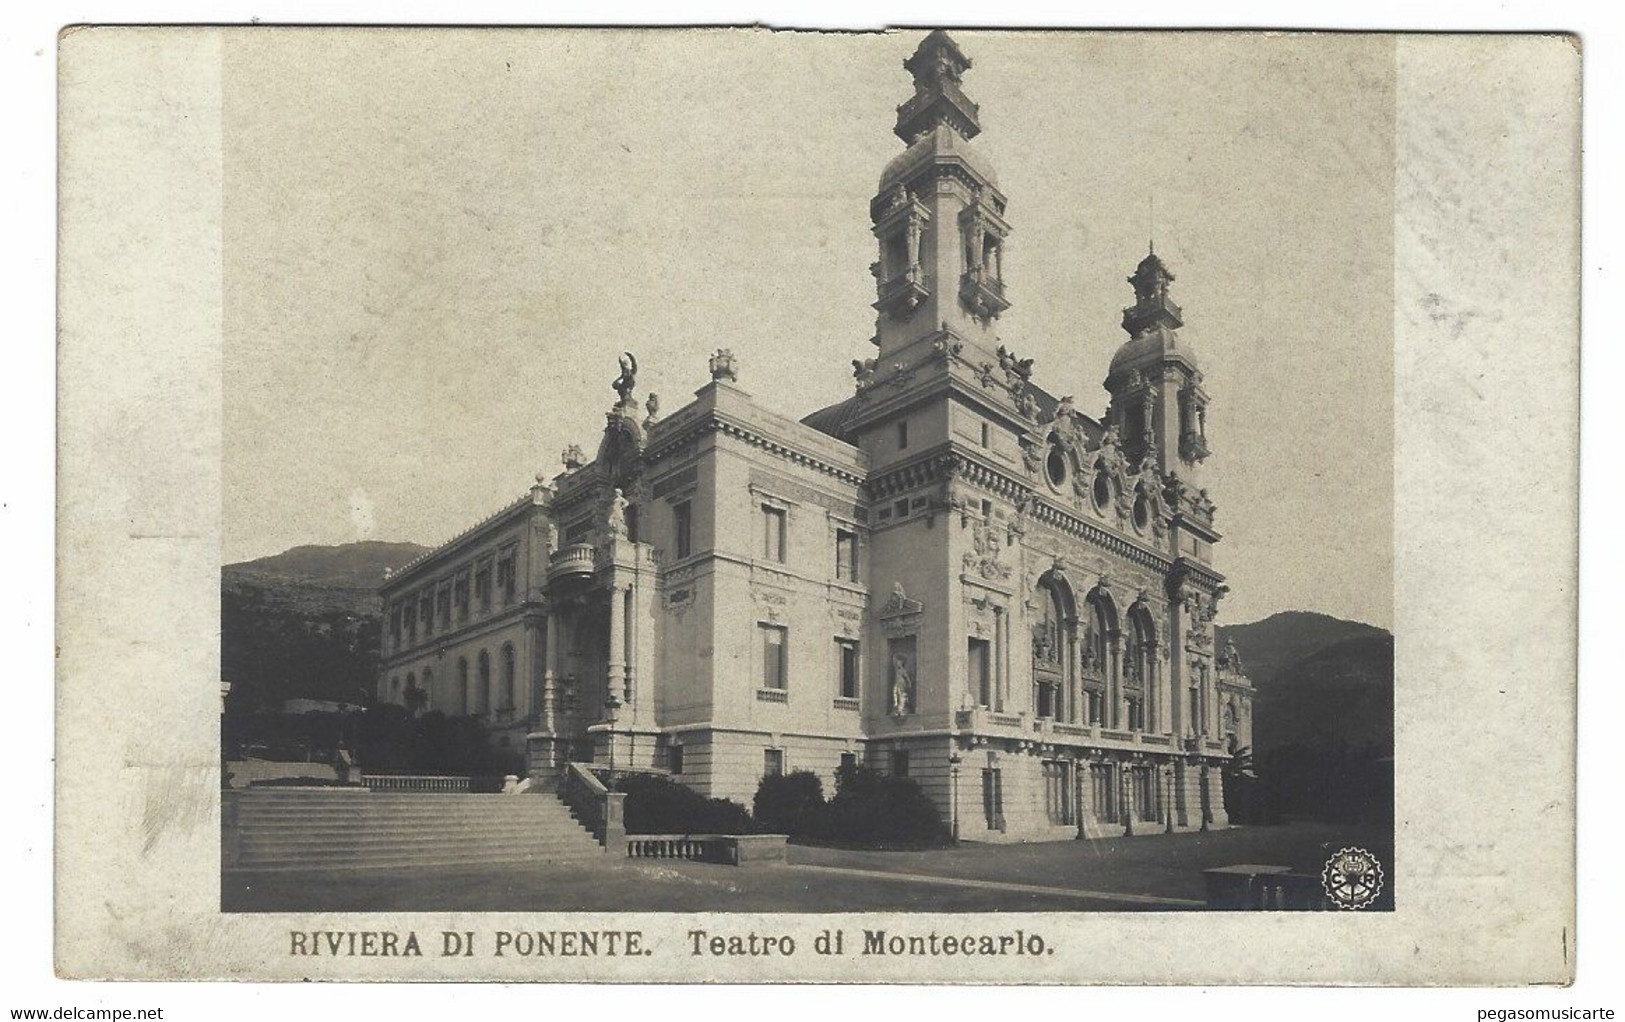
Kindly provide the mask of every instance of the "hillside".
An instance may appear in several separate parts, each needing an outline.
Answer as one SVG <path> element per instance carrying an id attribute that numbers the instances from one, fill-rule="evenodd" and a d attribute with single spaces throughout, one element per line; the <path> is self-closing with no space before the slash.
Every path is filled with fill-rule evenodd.
<path id="1" fill-rule="evenodd" d="M 1393 819 L 1393 636 L 1380 628 L 1312 613 L 1288 611 L 1255 623 L 1219 628 L 1219 642 L 1232 641 L 1257 691 L 1254 714 L 1254 760 L 1258 776 L 1256 794 L 1247 801 L 1254 820 L 1273 820 L 1292 815 L 1373 822 Z"/>
<path id="2" fill-rule="evenodd" d="M 223 571 L 239 574 L 265 575 L 335 586 L 374 589 L 381 583 L 386 568 L 397 569 L 424 553 L 427 548 L 411 543 L 396 543 L 377 541 L 364 541 L 336 546 L 305 545 L 292 548 L 279 554 L 224 566 Z"/>
<path id="3" fill-rule="evenodd" d="M 1260 752 L 1288 745 L 1318 746 L 1341 743 L 1358 748 L 1372 742 L 1391 756 L 1393 733 L 1393 637 L 1381 628 L 1310 612 L 1284 612 L 1255 623 L 1218 628 L 1219 643 L 1233 640 L 1246 671 L 1258 690 L 1255 705 L 1255 742 Z"/>
<path id="4" fill-rule="evenodd" d="M 376 592 L 385 567 L 399 567 L 425 551 L 415 544 L 367 542 L 332 547 L 302 546 L 278 555 L 222 567 L 221 648 L 222 678 L 233 685 L 230 701 L 234 713 L 278 705 L 287 698 L 305 698 L 356 701 L 362 688 L 370 688 L 377 672 L 381 612 Z"/>

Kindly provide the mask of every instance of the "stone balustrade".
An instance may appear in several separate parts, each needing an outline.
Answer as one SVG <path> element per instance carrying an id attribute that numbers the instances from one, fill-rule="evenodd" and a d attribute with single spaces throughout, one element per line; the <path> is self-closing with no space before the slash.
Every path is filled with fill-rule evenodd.
<path id="1" fill-rule="evenodd" d="M 761 834 L 749 835 L 637 834 L 626 837 L 627 858 L 674 859 L 736 865 L 784 863 L 787 855 L 787 836 L 780 834 Z"/>
<path id="2" fill-rule="evenodd" d="M 570 575 L 590 575 L 596 570 L 596 549 L 591 543 L 577 543 L 564 546 L 552 553 L 548 570 L 549 580 Z"/>

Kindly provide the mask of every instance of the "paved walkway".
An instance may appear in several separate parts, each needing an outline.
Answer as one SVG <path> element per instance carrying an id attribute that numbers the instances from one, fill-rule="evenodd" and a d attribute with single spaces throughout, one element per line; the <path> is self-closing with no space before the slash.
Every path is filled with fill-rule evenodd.
<path id="1" fill-rule="evenodd" d="M 985 880 L 951 878 L 947 877 L 833 866 L 797 865 L 791 869 L 820 871 L 838 874 L 971 889 L 1074 899 L 1080 899 L 1185 909 L 1204 908 L 1206 902 L 1197 900 L 1056 887 L 1050 887 Z"/>
<path id="2" fill-rule="evenodd" d="M 1332 850 L 1354 843 L 1375 851 L 1392 878 L 1392 842 L 1385 830 L 1302 823 L 1278 827 L 1025 845 L 969 845 L 923 851 L 861 851 L 792 845 L 789 866 L 732 867 L 672 860 L 615 860 L 499 866 L 423 867 L 407 870 L 345 870 L 278 873 L 235 871 L 222 877 L 222 909 L 234 912 L 317 911 L 565 911 L 786 912 L 1185 911 L 1203 908 L 1203 869 L 1246 862 L 1271 863 L 1317 873 Z"/>

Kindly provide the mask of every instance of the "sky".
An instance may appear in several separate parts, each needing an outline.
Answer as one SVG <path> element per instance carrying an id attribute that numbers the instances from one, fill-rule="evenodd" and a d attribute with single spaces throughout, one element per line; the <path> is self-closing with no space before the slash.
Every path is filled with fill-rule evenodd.
<path id="1" fill-rule="evenodd" d="M 884 163 L 903 149 L 890 128 L 912 85 L 901 65 L 922 34 L 314 29 L 228 33 L 224 56 L 224 560 L 237 562 L 299 545 L 373 539 L 438 544 L 523 493 L 538 472 L 554 475 L 566 444 L 595 447 L 622 349 L 638 354 L 640 395 L 656 391 L 667 415 L 707 381 L 706 357 L 719 346 L 736 352 L 741 386 L 766 406 L 798 416 L 851 394 L 851 359 L 871 356 L 874 244 L 867 210 Z M 1211 396 L 1205 482 L 1218 506 L 1218 566 L 1232 586 L 1221 619 L 1234 623 L 1305 609 L 1392 627 L 1393 42 L 1344 36 L 954 32 L 973 62 L 963 88 L 982 108 L 978 147 L 991 159 L 1009 203 L 1005 274 L 1015 304 L 1000 320 L 1000 338 L 1035 364 L 1037 382 L 1098 417 L 1132 272 L 1154 232 Z"/>

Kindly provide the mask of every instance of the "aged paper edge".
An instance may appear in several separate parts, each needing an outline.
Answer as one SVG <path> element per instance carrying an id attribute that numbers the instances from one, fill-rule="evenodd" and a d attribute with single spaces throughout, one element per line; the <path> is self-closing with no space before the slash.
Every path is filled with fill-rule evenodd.
<path id="1" fill-rule="evenodd" d="M 1401 36 L 1396 42 L 1396 677 L 1399 910 L 1387 916 L 960 915 L 957 926 L 1054 933 L 1063 950 L 1018 977 L 998 963 L 918 962 L 890 972 L 895 981 L 981 983 L 1260 983 L 1505 985 L 1570 981 L 1574 946 L 1574 737 L 1578 314 L 1578 57 L 1565 37 Z M 218 912 L 216 712 L 220 477 L 220 29 L 87 29 L 62 38 L 60 314 L 56 957 L 59 974 L 71 978 L 837 982 L 873 980 L 862 961 L 736 962 L 663 956 L 628 965 L 613 960 L 537 963 L 284 958 L 289 929 L 486 929 L 535 926 L 534 916 L 453 914 L 224 916 Z M 554 915 L 551 924 L 640 928 L 669 941 L 691 926 L 812 933 L 829 926 L 926 929 L 942 916 L 679 916 L 641 913 Z"/>

